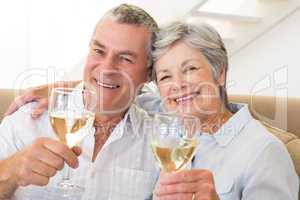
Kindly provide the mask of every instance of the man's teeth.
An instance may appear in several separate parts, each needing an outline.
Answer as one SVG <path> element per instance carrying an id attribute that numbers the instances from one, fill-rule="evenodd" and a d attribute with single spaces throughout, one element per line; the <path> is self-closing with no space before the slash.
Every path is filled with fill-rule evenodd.
<path id="1" fill-rule="evenodd" d="M 97 82 L 97 84 L 105 88 L 114 89 L 119 88 L 119 85 L 107 84 L 108 83 Z"/>
<path id="2" fill-rule="evenodd" d="M 182 97 L 175 99 L 177 103 L 179 103 L 183 101 L 186 101 L 191 99 L 196 95 L 192 94 L 184 97 Z"/>

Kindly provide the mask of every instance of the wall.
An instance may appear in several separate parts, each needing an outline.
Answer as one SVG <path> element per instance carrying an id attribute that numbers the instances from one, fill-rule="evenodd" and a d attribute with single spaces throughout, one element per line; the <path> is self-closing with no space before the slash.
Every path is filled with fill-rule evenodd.
<path id="1" fill-rule="evenodd" d="M 299 88 L 300 82 L 300 11 L 299 9 L 283 20 L 272 29 L 250 44 L 233 55 L 229 60 L 228 87 L 228 92 L 231 94 L 251 94 L 271 96 L 300 96 L 300 90 Z"/>

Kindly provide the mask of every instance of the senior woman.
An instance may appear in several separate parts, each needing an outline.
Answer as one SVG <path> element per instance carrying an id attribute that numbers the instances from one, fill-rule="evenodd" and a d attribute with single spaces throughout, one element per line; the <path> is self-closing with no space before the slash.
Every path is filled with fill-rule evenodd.
<path id="1" fill-rule="evenodd" d="M 154 55 L 155 63 L 154 67 L 155 81 L 158 87 L 164 108 L 169 111 L 175 111 L 179 114 L 189 114 L 198 117 L 202 123 L 199 148 L 192 163 L 192 170 L 188 170 L 177 173 L 162 173 L 154 193 L 155 199 L 160 200 L 190 199 L 205 200 L 227 199 L 234 200 L 298 200 L 298 178 L 291 159 L 284 145 L 267 131 L 259 122 L 252 117 L 246 105 L 238 105 L 228 104 L 226 92 L 226 76 L 228 68 L 228 56 L 222 40 L 217 32 L 210 26 L 203 24 L 191 24 L 179 21 L 171 24 L 161 29 L 156 40 Z"/>

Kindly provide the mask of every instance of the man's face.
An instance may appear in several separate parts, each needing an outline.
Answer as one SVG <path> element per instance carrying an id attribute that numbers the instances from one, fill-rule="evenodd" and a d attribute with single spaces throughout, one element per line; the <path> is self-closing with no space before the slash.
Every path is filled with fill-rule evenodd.
<path id="1" fill-rule="evenodd" d="M 87 58 L 87 62 L 84 71 L 84 80 L 87 87 L 95 89 L 97 91 L 98 99 L 98 111 L 109 113 L 118 113 L 126 110 L 131 103 L 135 96 L 137 91 L 147 80 L 148 69 L 147 64 L 148 47 L 150 40 L 150 32 L 146 27 L 119 23 L 108 19 L 99 23 L 91 40 L 89 53 Z"/>

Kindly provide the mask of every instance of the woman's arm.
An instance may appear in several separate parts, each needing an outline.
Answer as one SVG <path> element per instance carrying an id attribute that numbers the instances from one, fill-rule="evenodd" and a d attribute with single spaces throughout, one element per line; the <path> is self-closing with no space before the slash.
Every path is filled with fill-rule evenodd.
<path id="1" fill-rule="evenodd" d="M 47 111 L 48 103 L 48 98 L 51 92 L 52 88 L 63 87 L 74 88 L 77 84 L 81 82 L 81 80 L 77 81 L 67 81 L 57 82 L 50 84 L 42 85 L 37 87 L 29 88 L 24 91 L 22 95 L 16 97 L 9 107 L 4 116 L 10 115 L 16 111 L 22 106 L 30 102 L 34 101 L 38 102 L 38 104 L 35 109 L 34 108 L 31 114 L 32 118 L 38 118 L 46 109 Z"/>

